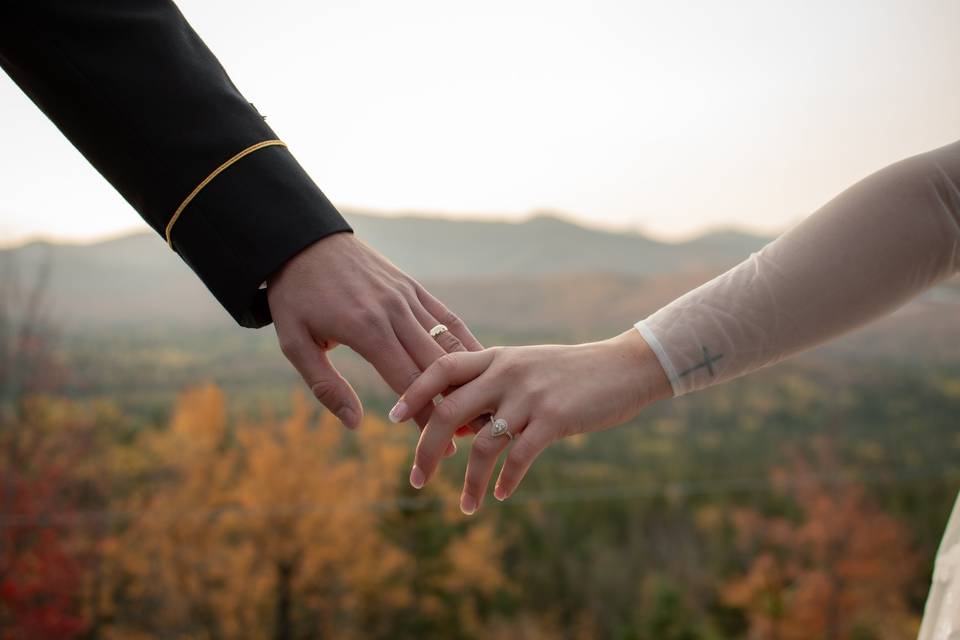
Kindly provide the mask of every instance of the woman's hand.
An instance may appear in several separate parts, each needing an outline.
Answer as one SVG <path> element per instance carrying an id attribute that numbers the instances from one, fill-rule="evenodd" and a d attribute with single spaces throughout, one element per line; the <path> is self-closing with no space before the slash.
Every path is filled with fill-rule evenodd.
<path id="1" fill-rule="evenodd" d="M 459 426 L 487 413 L 507 422 L 507 433 L 496 434 L 493 419 L 476 434 L 470 454 L 460 507 L 466 515 L 472 514 L 481 504 L 497 458 L 512 443 L 493 492 L 499 501 L 511 496 L 538 454 L 560 437 L 603 429 L 629 420 L 651 402 L 671 395 L 670 384 L 655 356 L 638 332 L 633 329 L 617 337 L 597 343 L 568 346 L 498 347 L 482 351 L 448 354 L 429 367 L 407 390 L 389 414 L 394 423 L 406 420 L 431 404 L 434 398 L 454 387 L 435 409 L 418 442 L 410 483 L 419 489 L 433 476 L 445 448 Z"/>

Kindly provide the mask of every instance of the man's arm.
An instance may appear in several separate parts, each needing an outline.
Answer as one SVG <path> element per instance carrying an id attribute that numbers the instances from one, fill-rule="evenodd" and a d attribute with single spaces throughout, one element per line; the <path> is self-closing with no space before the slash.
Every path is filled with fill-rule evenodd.
<path id="1" fill-rule="evenodd" d="M 220 65 L 170 0 L 32 0 L 0 5 L 0 64 L 84 155 L 162 237 L 178 212 L 170 233 L 171 246 L 189 264 L 228 311 L 242 326 L 260 327 L 274 320 L 280 346 L 319 400 L 349 426 L 357 426 L 363 413 L 355 393 L 329 362 L 325 352 L 340 342 L 366 358 L 398 394 L 428 365 L 447 351 L 481 348 L 464 324 L 414 281 L 347 232 L 350 228 L 284 146 L 262 147 L 216 171 L 252 145 L 278 139 L 254 107 L 236 89 Z M 440 322 L 451 329 L 434 340 L 427 332 Z"/>
<path id="2" fill-rule="evenodd" d="M 241 95 L 219 63 L 171 1 L 165 0 L 33 0 L 0 6 L 0 65 L 95 167 L 161 236 L 183 200 L 222 163 L 256 143 L 278 139 L 254 107 Z M 271 322 L 262 283 L 291 257 L 320 238 L 351 229 L 284 146 L 268 146 L 243 157 L 209 182 L 185 208 L 170 232 L 172 245 L 241 326 L 258 327 Z"/>

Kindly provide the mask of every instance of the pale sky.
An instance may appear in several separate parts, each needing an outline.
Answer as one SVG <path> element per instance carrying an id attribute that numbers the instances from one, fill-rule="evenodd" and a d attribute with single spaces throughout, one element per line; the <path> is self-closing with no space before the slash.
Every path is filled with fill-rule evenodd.
<path id="1" fill-rule="evenodd" d="M 960 0 L 861 0 L 694 2 L 614 0 L 407 0 L 292 1 L 181 0 L 180 7 L 250 101 L 254 103 L 336 205 L 389 212 L 417 211 L 453 216 L 519 218 L 534 210 L 558 210 L 590 224 L 643 230 L 664 238 L 677 238 L 706 228 L 733 226 L 767 232 L 779 230 L 811 212 L 855 180 L 898 159 L 960 139 Z M 147 227 L 6 76 L 0 78 L 0 244 L 35 236 L 82 240 Z"/>

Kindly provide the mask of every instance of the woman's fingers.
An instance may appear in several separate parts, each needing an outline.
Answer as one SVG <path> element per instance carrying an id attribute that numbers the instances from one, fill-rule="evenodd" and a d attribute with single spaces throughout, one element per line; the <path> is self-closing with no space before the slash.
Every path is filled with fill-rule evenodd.
<path id="1" fill-rule="evenodd" d="M 501 470 L 494 491 L 494 496 L 501 501 L 512 495 L 536 458 L 550 443 L 552 439 L 548 430 L 541 424 L 532 423 L 515 438 Z"/>
<path id="2" fill-rule="evenodd" d="M 430 365 L 407 389 L 389 413 L 391 421 L 400 422 L 408 419 L 432 403 L 434 398 L 451 388 L 471 381 L 485 371 L 492 359 L 492 353 L 488 351 L 480 352 L 460 352 L 443 356 Z M 465 418 L 466 423 L 477 414 L 475 414 Z M 440 408 L 441 404 L 434 409 L 434 416 Z"/>
<path id="3" fill-rule="evenodd" d="M 410 483 L 416 488 L 422 487 L 434 474 L 441 455 L 457 428 L 474 417 L 489 412 L 491 407 L 495 405 L 497 393 L 494 383 L 482 377 L 455 390 L 449 395 L 435 408 L 430 420 L 422 432 L 416 449 L 413 468 L 411 472 Z M 429 371 L 424 373 L 421 379 L 428 375 Z M 429 394 L 430 390 L 422 392 Z"/>
<path id="4" fill-rule="evenodd" d="M 438 323 L 423 307 L 415 296 L 412 300 L 408 300 L 410 307 L 410 313 L 400 317 L 394 326 L 394 330 L 401 343 L 421 370 L 428 368 L 430 364 L 446 354 L 466 350 L 457 338 L 448 331 L 434 338 L 429 333 Z M 414 415 L 419 425 L 426 425 L 433 407 L 429 404 Z M 451 440 L 443 457 L 452 457 L 457 451 L 456 444 Z"/>
<path id="5" fill-rule="evenodd" d="M 511 439 L 506 433 L 499 435 L 493 435 L 493 422 L 489 421 L 475 436 L 470 452 L 460 504 L 461 511 L 466 515 L 472 515 L 482 504 L 484 496 L 498 458 L 503 451 L 510 445 Z M 497 414 L 497 418 L 508 420 L 507 428 L 510 433 L 518 432 L 522 430 L 523 425 L 517 422 L 516 411 L 507 410 Z M 504 416 L 511 416 L 510 420 Z"/>
<path id="6" fill-rule="evenodd" d="M 420 364 L 421 368 L 426 369 L 432 362 L 445 353 L 463 352 L 467 350 L 459 338 L 448 328 L 434 336 L 429 335 L 430 331 L 442 324 L 426 309 L 422 305 L 419 299 L 415 297 L 410 302 L 411 309 L 418 323 L 422 328 L 413 339 L 418 339 L 422 336 L 426 336 L 429 340 L 436 343 L 441 349 L 438 355 L 434 357 L 424 364 Z M 455 435 L 460 436 L 474 433 L 483 427 L 483 420 L 478 418 L 468 425 L 463 425 Z M 443 395 L 452 390 L 446 390 Z M 429 405 L 427 409 L 433 409 Z"/>

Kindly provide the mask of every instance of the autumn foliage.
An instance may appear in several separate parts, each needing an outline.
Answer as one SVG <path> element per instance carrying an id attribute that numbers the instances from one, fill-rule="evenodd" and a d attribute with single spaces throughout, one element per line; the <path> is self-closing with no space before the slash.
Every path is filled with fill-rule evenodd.
<path id="1" fill-rule="evenodd" d="M 903 638 L 916 628 L 917 621 L 905 596 L 918 568 L 918 559 L 903 525 L 877 508 L 860 485 L 840 481 L 831 473 L 832 483 L 823 479 L 823 470 L 836 472 L 838 467 L 828 448 L 821 447 L 817 463 L 819 475 L 804 456 L 796 457 L 791 469 L 777 469 L 771 482 L 791 508 L 788 513 L 766 516 L 752 509 L 739 509 L 734 516 L 741 547 L 751 560 L 745 574 L 727 583 L 723 593 L 727 603 L 743 609 L 750 619 L 749 637 L 758 640 L 805 640 L 811 638 L 854 640 L 858 638 Z"/>
<path id="2" fill-rule="evenodd" d="M 145 637 L 151 629 L 180 629 L 198 637 L 257 638 L 332 637 L 365 638 L 378 629 L 384 636 L 398 618 L 429 621 L 445 604 L 431 597 L 430 585 L 413 590 L 418 557 L 392 538 L 388 520 L 406 509 L 428 508 L 405 497 L 404 470 L 409 463 L 408 443 L 399 441 L 383 422 L 368 418 L 352 438 L 329 416 L 317 419 L 298 393 L 290 417 L 253 422 L 229 420 L 222 391 L 211 385 L 186 392 L 178 404 L 169 429 L 143 438 L 146 467 L 153 479 L 124 506 L 133 517 L 110 547 L 117 579 L 109 586 L 111 600 L 122 603 L 113 613 L 109 637 Z M 504 584 L 495 541 L 490 543 L 489 523 L 453 532 L 439 551 L 446 560 L 435 586 L 453 588 L 463 584 L 477 597 L 461 599 L 467 615 Z M 480 562 L 469 563 L 468 547 L 482 554 Z"/>
<path id="3" fill-rule="evenodd" d="M 489 509 L 469 520 L 456 510 L 459 487 L 454 474 L 442 473 L 426 491 L 416 492 L 407 485 L 413 433 L 371 417 L 351 433 L 297 392 L 285 415 L 234 413 L 220 387 L 210 384 L 184 391 L 160 425 L 134 428 L 113 406 L 39 395 L 21 403 L 17 421 L 3 425 L 0 514 L 0 639 L 69 638 L 521 638 L 687 640 L 741 637 L 757 640 L 908 638 L 915 634 L 918 614 L 909 600 L 922 564 L 903 523 L 880 508 L 864 485 L 845 477 L 827 445 L 774 469 L 759 499 L 729 509 L 684 503 L 678 498 L 571 501 L 565 509 L 537 502 Z M 706 550 L 724 544 L 724 521 L 733 532 L 724 568 L 710 567 Z M 711 509 L 723 517 L 698 518 Z"/>

